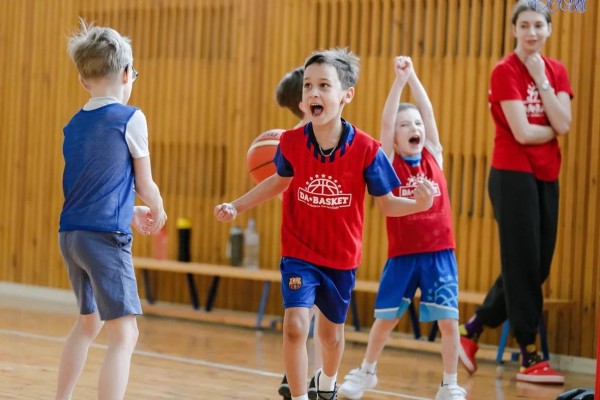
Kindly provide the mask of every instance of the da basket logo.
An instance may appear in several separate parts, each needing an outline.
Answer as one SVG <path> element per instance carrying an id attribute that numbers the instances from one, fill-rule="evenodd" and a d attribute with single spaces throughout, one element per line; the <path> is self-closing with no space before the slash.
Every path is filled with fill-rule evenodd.
<path id="1" fill-rule="evenodd" d="M 400 186 L 399 191 L 400 197 L 413 199 L 414 191 L 419 183 L 425 179 L 429 179 L 423 174 L 419 174 L 416 176 L 411 176 L 408 180 L 407 184 L 404 186 Z M 440 196 L 441 194 L 439 187 L 439 185 L 431 180 L 429 180 L 434 188 L 434 196 Z"/>
<path id="2" fill-rule="evenodd" d="M 292 290 L 297 290 L 301 288 L 302 286 L 302 278 L 300 277 L 291 277 L 289 278 L 288 287 Z"/>
<path id="3" fill-rule="evenodd" d="M 330 176 L 322 175 L 317 174 L 308 181 L 307 180 L 305 188 L 299 188 L 298 193 L 298 200 L 312 207 L 323 207 L 335 209 L 340 208 L 351 206 L 352 194 L 345 194 L 341 192 L 341 185 Z"/>

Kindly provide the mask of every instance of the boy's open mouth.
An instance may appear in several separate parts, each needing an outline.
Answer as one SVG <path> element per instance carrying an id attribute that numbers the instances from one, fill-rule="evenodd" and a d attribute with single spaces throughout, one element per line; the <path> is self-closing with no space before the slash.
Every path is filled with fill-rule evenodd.
<path id="1" fill-rule="evenodd" d="M 316 117 L 322 114 L 323 112 L 323 106 L 318 104 L 311 104 L 310 106 L 311 114 Z"/>
<path id="2" fill-rule="evenodd" d="M 416 136 L 412 136 L 409 140 L 409 143 L 415 145 L 419 145 L 421 141 L 421 137 L 418 135 L 414 135 Z"/>

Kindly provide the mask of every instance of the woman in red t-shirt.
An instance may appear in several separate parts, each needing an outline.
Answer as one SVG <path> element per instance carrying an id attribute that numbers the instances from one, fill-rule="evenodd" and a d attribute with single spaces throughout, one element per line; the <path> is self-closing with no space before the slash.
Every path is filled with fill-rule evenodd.
<path id="1" fill-rule="evenodd" d="M 561 158 L 557 137 L 568 134 L 571 123 L 571 104 L 572 92 L 565 67 L 560 62 L 541 55 L 540 51 L 552 32 L 550 12 L 547 8 L 540 10 L 535 1 L 520 0 L 515 6 L 512 15 L 512 31 L 517 43 L 515 50 L 499 62 L 492 71 L 489 97 L 490 109 L 495 125 L 495 140 L 488 189 L 499 231 L 501 254 L 501 274 L 489 291 L 483 304 L 462 328 L 460 360 L 471 373 L 476 370 L 475 354 L 477 350 L 477 340 L 484 327 L 497 327 L 508 319 L 514 335 L 521 348 L 522 364 L 517 380 L 539 383 L 564 383 L 564 376 L 555 371 L 538 355 L 535 343 L 543 308 L 542 284 L 548 276 L 555 246 L 557 231 L 559 188 L 558 180 Z"/>

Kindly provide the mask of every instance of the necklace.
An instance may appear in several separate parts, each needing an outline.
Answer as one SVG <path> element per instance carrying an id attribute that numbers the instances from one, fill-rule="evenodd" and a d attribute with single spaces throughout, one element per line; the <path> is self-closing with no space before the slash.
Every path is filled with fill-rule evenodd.
<path id="1" fill-rule="evenodd" d="M 329 157 L 334 153 L 337 148 L 337 145 L 330 150 L 328 154 L 327 154 L 322 150 L 320 145 L 317 143 L 318 148 L 321 155 L 325 157 Z"/>

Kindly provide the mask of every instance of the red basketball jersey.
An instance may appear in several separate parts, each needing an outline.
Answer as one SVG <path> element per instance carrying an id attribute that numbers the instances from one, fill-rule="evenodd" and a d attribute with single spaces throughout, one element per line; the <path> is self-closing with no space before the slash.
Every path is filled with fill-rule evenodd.
<path id="1" fill-rule="evenodd" d="M 561 156 L 558 141 L 554 139 L 546 143 L 535 145 L 523 145 L 518 142 L 512 132 L 500 104 L 504 100 L 519 100 L 524 103 L 529 124 L 544 125 L 550 125 L 544 110 L 543 104 L 536 85 L 523 63 L 515 53 L 511 53 L 498 63 L 492 72 L 489 99 L 491 113 L 496 127 L 495 140 L 492 159 L 492 166 L 497 169 L 532 173 L 537 179 L 545 181 L 554 181 L 558 179 L 561 161 Z M 552 87 L 556 93 L 565 92 L 571 97 L 573 96 L 566 69 L 559 61 L 543 57 L 546 75 Z"/>
<path id="2" fill-rule="evenodd" d="M 396 154 L 392 164 L 402 183 L 400 187 L 393 190 L 396 196 L 407 198 L 413 198 L 413 192 L 418 182 L 427 178 L 435 188 L 433 205 L 429 210 L 400 217 L 387 217 L 388 258 L 404 255 L 427 252 L 432 252 L 455 248 L 450 205 L 446 181 L 442 170 L 432 154 L 424 147 L 420 163 L 413 166 Z"/>
<path id="3" fill-rule="evenodd" d="M 282 248 L 282 256 L 298 258 L 320 266 L 343 270 L 356 268 L 360 262 L 362 251 L 362 238 L 366 184 L 364 171 L 374 159 L 380 146 L 378 142 L 357 128 L 351 144 L 345 144 L 344 152 L 337 150 L 335 159 L 322 162 L 315 154 L 315 149 L 308 145 L 304 127 L 300 127 L 283 134 L 280 141 L 280 151 L 293 168 L 293 178 L 283 197 L 283 218 L 281 234 Z"/>

